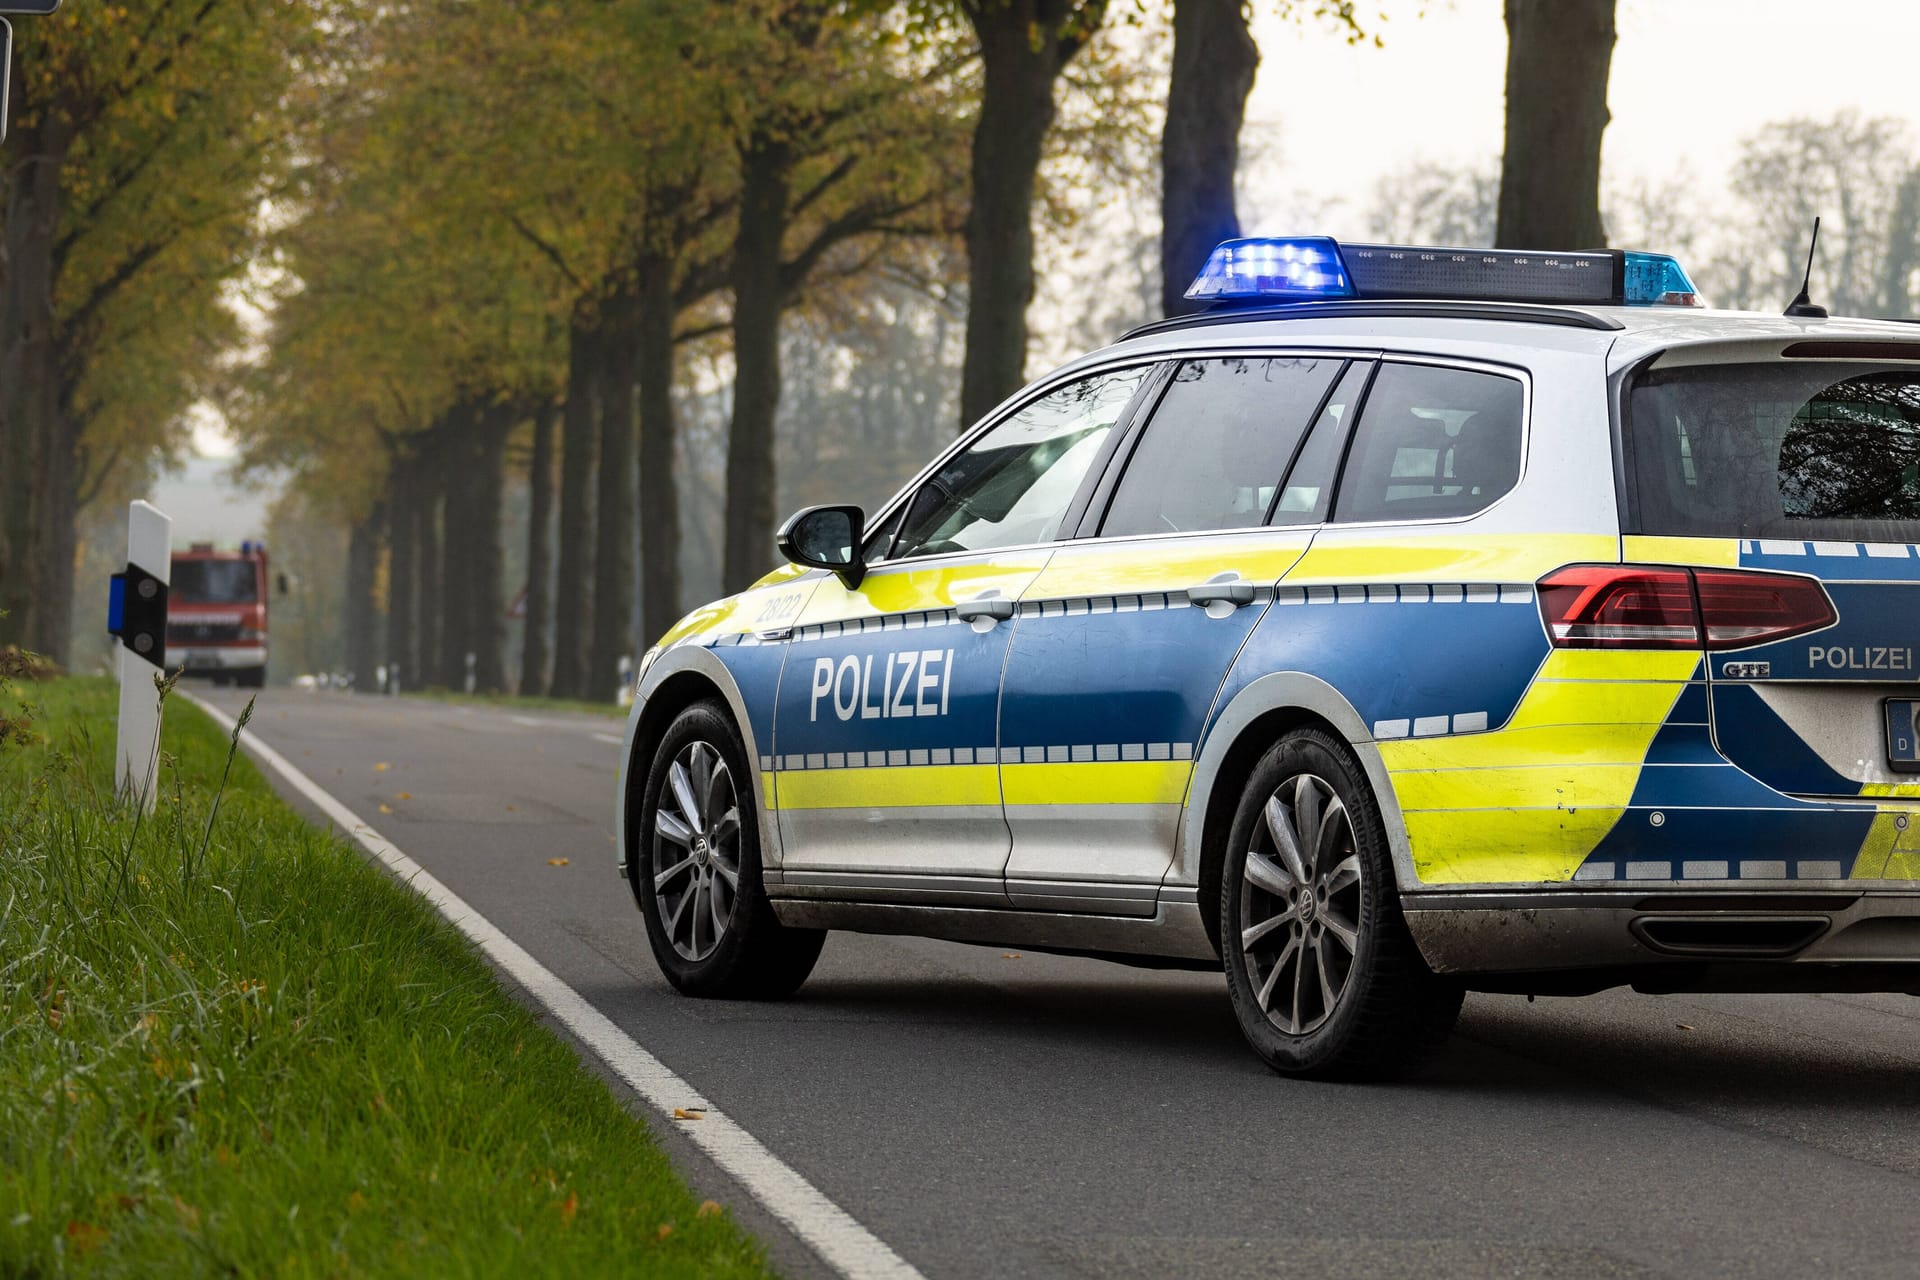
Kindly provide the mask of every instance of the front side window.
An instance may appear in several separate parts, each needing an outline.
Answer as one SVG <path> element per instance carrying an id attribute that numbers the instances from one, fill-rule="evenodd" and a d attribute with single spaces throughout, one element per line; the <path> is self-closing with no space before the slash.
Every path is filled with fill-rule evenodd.
<path id="1" fill-rule="evenodd" d="M 1387 362 L 1381 365 L 1364 404 L 1336 496 L 1333 519 L 1338 522 L 1400 521 L 1463 517 L 1481 511 L 1513 488 L 1519 478 L 1523 444 L 1524 393 L 1519 380 L 1496 374 L 1445 367 Z"/>
<path id="2" fill-rule="evenodd" d="M 1657 369 L 1633 387 L 1627 407 L 1637 492 L 1635 522 L 1644 532 L 1677 535 L 1913 542 L 1920 539 L 1920 370 L 1863 365 L 1807 364 L 1784 361 Z"/>
<path id="3" fill-rule="evenodd" d="M 1184 361 L 1179 367 L 1132 454 L 1100 530 L 1103 537 L 1243 528 L 1262 525 L 1311 419 L 1343 362 L 1330 359 L 1234 357 Z"/>
<path id="4" fill-rule="evenodd" d="M 1089 468 L 1149 371 L 1145 365 L 1096 375 L 1061 386 L 1010 416 L 942 466 L 912 497 L 893 547 L 893 558 L 988 550 L 1052 541 Z"/>

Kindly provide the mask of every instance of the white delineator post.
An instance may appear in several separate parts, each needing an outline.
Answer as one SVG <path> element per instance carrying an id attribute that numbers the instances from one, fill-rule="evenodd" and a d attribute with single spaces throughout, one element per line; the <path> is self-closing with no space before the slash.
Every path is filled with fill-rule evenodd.
<path id="1" fill-rule="evenodd" d="M 161 702 L 154 680 L 163 673 L 156 659 L 163 658 L 163 648 L 157 653 L 150 642 L 147 652 L 136 652 L 132 637 L 126 637 L 117 645 L 117 668 L 120 688 L 116 757 L 116 788 L 151 811 L 156 799 L 150 772 L 154 765 L 161 726 Z M 128 563 L 165 585 L 170 579 L 172 519 L 143 500 L 134 500 L 129 509 Z M 135 602 L 123 601 L 123 612 Z M 125 590 L 132 594 L 135 589 L 130 583 Z"/>

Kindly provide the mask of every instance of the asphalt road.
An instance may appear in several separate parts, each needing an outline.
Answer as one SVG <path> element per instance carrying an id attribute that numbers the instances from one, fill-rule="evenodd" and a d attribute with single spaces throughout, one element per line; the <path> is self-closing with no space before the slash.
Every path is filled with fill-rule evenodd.
<path id="1" fill-rule="evenodd" d="M 262 695 L 250 729 L 382 832 L 928 1276 L 1756 1276 L 1816 1274 L 1914 1276 L 1920 1262 L 1920 1000 L 1902 996 L 1649 997 L 1617 992 L 1578 1000 L 1471 996 L 1451 1048 L 1420 1081 L 1384 1087 L 1295 1083 L 1270 1074 L 1241 1043 L 1218 975 L 1142 971 L 1088 961 L 929 941 L 835 934 L 801 995 L 779 1005 L 700 1002 L 675 995 L 654 969 L 636 908 L 613 870 L 612 793 L 619 723 L 591 717 L 274 689 Z M 696 1187 L 733 1207 L 791 1275 L 820 1271 L 819 1262 L 658 1120 Z M 236 712 L 245 695 L 222 689 L 211 700 Z"/>

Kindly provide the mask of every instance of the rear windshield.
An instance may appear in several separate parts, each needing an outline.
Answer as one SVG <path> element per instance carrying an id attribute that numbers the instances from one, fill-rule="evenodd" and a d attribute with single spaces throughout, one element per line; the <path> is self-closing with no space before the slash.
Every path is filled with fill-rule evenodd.
<path id="1" fill-rule="evenodd" d="M 1634 497 L 1631 525 L 1637 532 L 1655 535 L 1920 542 L 1920 370 L 1880 365 L 1779 361 L 1655 370 L 1638 381 L 1629 393 L 1625 424 Z"/>
<path id="2" fill-rule="evenodd" d="M 248 604 L 256 602 L 258 585 L 255 561 L 250 560 L 174 560 L 170 570 L 169 595 L 174 600 L 189 603 L 227 604 Z"/>

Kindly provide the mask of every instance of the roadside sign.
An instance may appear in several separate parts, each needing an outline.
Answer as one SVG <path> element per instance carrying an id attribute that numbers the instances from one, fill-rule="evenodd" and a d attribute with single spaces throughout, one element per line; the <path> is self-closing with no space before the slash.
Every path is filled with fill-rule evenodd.
<path id="1" fill-rule="evenodd" d="M 171 518 L 144 501 L 134 500 L 129 507 L 127 570 L 111 579 L 109 602 L 109 630 L 121 640 L 115 652 L 119 684 L 119 711 L 116 750 L 116 787 L 121 794 L 151 811 L 155 798 L 153 775 L 161 723 L 161 703 L 156 681 L 163 674 L 168 583 L 171 565 Z"/>

